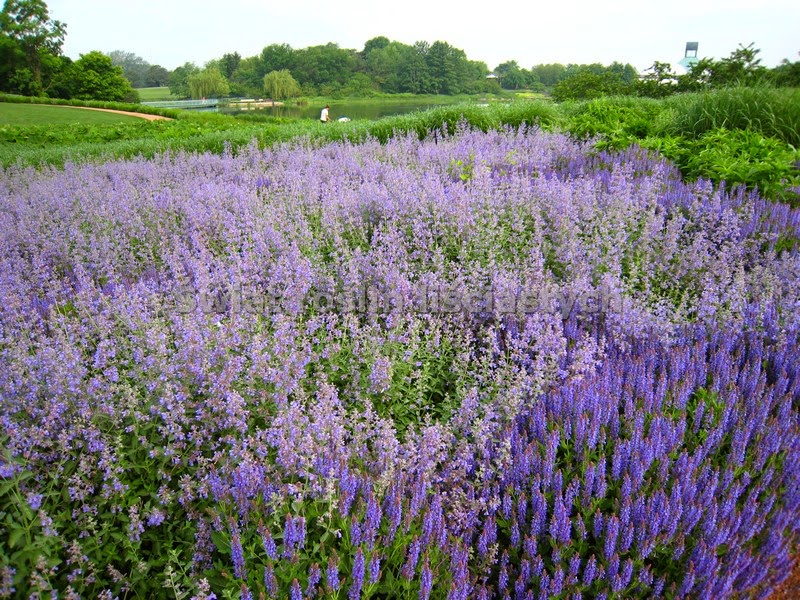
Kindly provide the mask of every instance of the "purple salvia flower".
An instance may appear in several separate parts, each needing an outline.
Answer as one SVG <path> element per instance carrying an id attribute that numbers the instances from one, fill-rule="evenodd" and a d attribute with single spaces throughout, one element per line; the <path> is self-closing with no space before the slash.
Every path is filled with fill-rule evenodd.
<path id="1" fill-rule="evenodd" d="M 584 568 L 583 579 L 583 585 L 587 587 L 591 586 L 597 575 L 597 566 L 595 556 L 591 555 L 586 564 Z"/>
<path id="2" fill-rule="evenodd" d="M 520 563 L 520 577 L 526 582 L 530 580 L 531 574 L 531 561 L 524 557 Z"/>
<path id="3" fill-rule="evenodd" d="M 350 543 L 355 546 L 360 545 L 363 540 L 362 535 L 362 531 L 361 524 L 357 516 L 354 513 L 351 518 L 350 531 Z"/>
<path id="4" fill-rule="evenodd" d="M 503 517 L 507 520 L 511 518 L 511 515 L 513 507 L 513 502 L 512 489 L 509 485 L 505 490 L 502 495 L 501 504 L 501 509 Z"/>
<path id="5" fill-rule="evenodd" d="M 377 583 L 380 578 L 381 572 L 380 566 L 381 560 L 381 555 L 375 551 L 370 558 L 369 569 L 370 576 L 369 577 L 369 583 L 373 584 Z"/>
<path id="6" fill-rule="evenodd" d="M 385 499 L 384 511 L 389 523 L 388 531 L 384 545 L 389 545 L 394 538 L 394 536 L 402 520 L 402 497 L 399 483 L 395 482 L 390 487 L 387 495 Z"/>
<path id="7" fill-rule="evenodd" d="M 408 548 L 406 561 L 401 570 L 401 575 L 410 581 L 413 578 L 416 568 L 421 547 L 421 543 L 418 537 L 415 536 Z"/>
<path id="8" fill-rule="evenodd" d="M 543 572 L 544 568 L 544 562 L 541 556 L 537 554 L 533 560 L 531 576 L 532 578 L 536 578 L 541 576 Z"/>
<path id="9" fill-rule="evenodd" d="M 291 583 L 290 594 L 290 600 L 302 600 L 303 598 L 302 590 L 299 582 L 296 577 Z"/>
<path id="10" fill-rule="evenodd" d="M 334 555 L 329 558 L 326 570 L 326 582 L 331 591 L 335 592 L 339 590 L 340 586 L 338 566 L 338 556 Z"/>
<path id="11" fill-rule="evenodd" d="M 619 577 L 618 577 L 620 565 L 620 559 L 619 555 L 615 553 L 608 562 L 605 573 L 605 577 L 606 581 L 610 583 L 612 588 L 617 593 L 619 590 L 614 589 L 615 585 Z"/>
<path id="12" fill-rule="evenodd" d="M 427 600 L 430 596 L 433 584 L 433 575 L 429 566 L 428 557 L 424 556 L 420 578 L 420 585 L 419 600 Z"/>
<path id="13" fill-rule="evenodd" d="M 270 559 L 274 560 L 278 560 L 278 552 L 277 547 L 270 533 L 267 529 L 263 529 L 261 537 L 262 537 L 262 544 L 264 548 L 265 552 Z"/>
<path id="14" fill-rule="evenodd" d="M 422 544 L 428 546 L 432 536 L 436 536 L 436 533 L 442 528 L 442 506 L 440 496 L 437 494 L 433 499 L 425 512 L 422 525 Z"/>
<path id="15" fill-rule="evenodd" d="M 361 595 L 361 591 L 363 586 L 365 573 L 365 559 L 362 549 L 359 547 L 354 558 L 352 570 L 352 583 L 348 593 L 348 597 L 351 600 L 358 600 Z"/>
<path id="16" fill-rule="evenodd" d="M 537 541 L 536 537 L 532 536 L 525 536 L 523 543 L 524 555 L 531 559 L 537 555 L 538 551 L 537 545 Z"/>
<path id="17" fill-rule="evenodd" d="M 602 536 L 604 529 L 605 522 L 603 514 L 597 509 L 594 516 L 593 523 L 593 529 L 594 537 L 598 539 Z"/>
<path id="18" fill-rule="evenodd" d="M 550 596 L 550 589 L 551 579 L 550 575 L 546 571 L 541 575 L 540 582 L 540 591 L 539 596 L 540 600 L 547 600 Z"/>
<path id="19" fill-rule="evenodd" d="M 306 590 L 306 596 L 309 598 L 314 598 L 317 592 L 317 587 L 321 579 L 321 570 L 318 563 L 313 563 L 309 569 Z"/>
<path id="20" fill-rule="evenodd" d="M 561 594 L 563 588 L 565 576 L 562 568 L 559 564 L 556 569 L 551 581 L 550 586 L 550 596 L 557 596 Z"/>
<path id="21" fill-rule="evenodd" d="M 570 541 L 571 529 L 570 522 L 567 509 L 564 504 L 559 494 L 555 500 L 553 514 L 551 520 L 549 531 L 551 537 L 559 544 L 565 545 Z"/>
<path id="22" fill-rule="evenodd" d="M 543 479 L 549 487 L 551 485 L 553 476 L 555 471 L 556 462 L 556 454 L 560 439 L 560 433 L 557 429 L 550 432 L 548 436 L 545 455 L 545 461 L 543 467 Z"/>
<path id="23" fill-rule="evenodd" d="M 239 529 L 232 518 L 230 522 L 231 546 L 231 555 L 235 576 L 240 579 L 246 579 L 247 577 L 245 567 L 244 553 L 241 541 Z"/>
<path id="24" fill-rule="evenodd" d="M 521 537 L 521 533 L 517 521 L 516 516 L 512 514 L 511 526 L 510 537 L 510 543 L 512 548 L 518 548 L 520 543 Z"/>
<path id="25" fill-rule="evenodd" d="M 518 496 L 517 505 L 517 516 L 520 523 L 525 523 L 527 514 L 527 495 L 523 492 Z"/>
<path id="26" fill-rule="evenodd" d="M 634 566 L 632 559 L 628 558 L 625 562 L 623 566 L 622 571 L 619 577 L 620 579 L 620 589 L 623 589 L 630 584 L 632 578 Z"/>
<path id="27" fill-rule="evenodd" d="M 616 515 L 612 515 L 606 522 L 604 540 L 603 553 L 606 560 L 611 560 L 612 555 L 615 553 L 619 531 L 620 522 Z"/>
<path id="28" fill-rule="evenodd" d="M 629 524 L 623 526 L 623 529 L 619 539 L 619 552 L 626 553 L 630 548 L 633 542 L 634 536 L 634 527 L 631 523 L 627 523 Z"/>
<path id="29" fill-rule="evenodd" d="M 515 582 L 514 587 L 515 598 L 522 599 L 525 597 L 526 589 L 526 580 L 521 573 L 517 578 Z"/>
<path id="30" fill-rule="evenodd" d="M 368 499 L 363 534 L 369 548 L 371 548 L 374 542 L 382 516 L 382 512 L 379 504 L 372 493 L 370 492 Z"/>
<path id="31" fill-rule="evenodd" d="M 579 554 L 575 554 L 570 558 L 569 563 L 569 570 L 567 578 L 567 583 L 570 585 L 574 585 L 578 580 L 578 574 L 580 569 L 581 563 L 581 558 Z"/>
<path id="32" fill-rule="evenodd" d="M 479 556 L 486 556 L 490 548 L 496 541 L 497 529 L 495 520 L 493 516 L 491 516 L 485 520 L 483 529 L 478 541 L 477 547 Z"/>
<path id="33" fill-rule="evenodd" d="M 677 597 L 684 597 L 689 594 L 692 590 L 694 586 L 696 577 L 695 576 L 695 571 L 693 563 L 690 562 L 687 570 L 680 587 L 677 593 Z"/>

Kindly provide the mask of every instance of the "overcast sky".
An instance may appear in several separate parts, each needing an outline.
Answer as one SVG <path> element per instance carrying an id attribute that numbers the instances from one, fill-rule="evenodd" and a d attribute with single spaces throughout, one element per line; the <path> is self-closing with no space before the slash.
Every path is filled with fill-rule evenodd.
<path id="1" fill-rule="evenodd" d="M 516 60 L 523 69 L 545 63 L 629 63 L 642 71 L 657 61 L 671 63 L 676 70 L 688 41 L 699 42 L 698 57 L 725 58 L 741 44 L 761 49 L 762 65 L 775 67 L 784 59 L 800 61 L 800 1 L 794 0 L 624 0 L 613 2 L 590 0 L 552 0 L 545 2 L 520 2 L 405 0 L 398 2 L 355 0 L 324 1 L 318 0 L 125 0 L 47 0 L 51 18 L 68 24 L 63 53 L 74 59 L 92 50 L 130 52 L 170 70 L 189 61 L 199 66 L 226 53 L 237 52 L 244 58 L 256 55 L 267 45 L 285 43 L 296 49 L 333 42 L 343 48 L 361 50 L 367 40 L 379 36 L 404 43 L 444 41 L 464 51 L 469 59 L 485 62 L 490 69 L 507 60 Z"/>

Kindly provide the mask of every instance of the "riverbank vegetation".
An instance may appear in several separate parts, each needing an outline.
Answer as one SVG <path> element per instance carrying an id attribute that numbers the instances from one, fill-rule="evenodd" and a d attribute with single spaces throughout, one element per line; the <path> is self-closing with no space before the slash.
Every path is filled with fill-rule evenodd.
<path id="1" fill-rule="evenodd" d="M 0 129 L 0 164 L 62 164 L 66 161 L 94 160 L 140 156 L 151 157 L 164 152 L 190 151 L 233 152 L 255 141 L 261 148 L 303 137 L 321 142 L 341 140 L 362 141 L 373 137 L 384 143 L 393 136 L 413 131 L 421 140 L 435 131 L 455 131 L 460 124 L 485 131 L 522 125 L 566 133 L 580 141 L 590 140 L 597 150 L 620 149 L 636 145 L 658 152 L 675 163 L 687 179 L 708 178 L 716 183 L 739 184 L 761 191 L 766 197 L 798 203 L 799 168 L 800 90 L 762 86 L 728 88 L 714 91 L 683 94 L 658 100 L 625 96 L 556 103 L 545 99 L 487 103 L 467 102 L 371 121 L 355 121 L 322 125 L 314 119 L 282 119 L 246 111 L 233 115 L 147 108 L 152 112 L 174 117 L 172 121 L 128 123 L 108 127 L 85 124 L 78 127 L 54 124 L 35 126 L 3 125 Z M 135 110 L 137 105 L 89 103 L 101 107 Z M 28 97 L 5 97 L 0 99 L 29 101 Z"/>

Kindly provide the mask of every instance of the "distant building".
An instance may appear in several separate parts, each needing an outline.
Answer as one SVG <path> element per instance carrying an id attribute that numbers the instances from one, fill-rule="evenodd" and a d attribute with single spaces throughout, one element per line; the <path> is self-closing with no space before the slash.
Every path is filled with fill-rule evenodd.
<path id="1" fill-rule="evenodd" d="M 697 56 L 698 50 L 698 42 L 687 42 L 686 44 L 684 57 L 677 63 L 687 71 L 689 71 L 693 65 L 700 61 Z"/>

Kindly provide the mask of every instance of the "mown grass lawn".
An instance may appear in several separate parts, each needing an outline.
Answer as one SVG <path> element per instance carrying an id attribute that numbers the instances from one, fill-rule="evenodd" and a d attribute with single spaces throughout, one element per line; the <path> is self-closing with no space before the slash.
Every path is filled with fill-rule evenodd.
<path id="1" fill-rule="evenodd" d="M 4 103 L 0 103 L 0 126 L 5 125 L 25 126 L 40 125 L 67 124 L 75 123 L 104 125 L 117 123 L 138 121 L 139 117 L 74 107 L 46 105 Z"/>
<path id="2" fill-rule="evenodd" d="M 165 87 L 156 87 L 138 88 L 136 89 L 142 102 L 151 102 L 167 100 L 174 100 L 179 98 L 172 95 L 168 87 L 164 86 Z"/>

